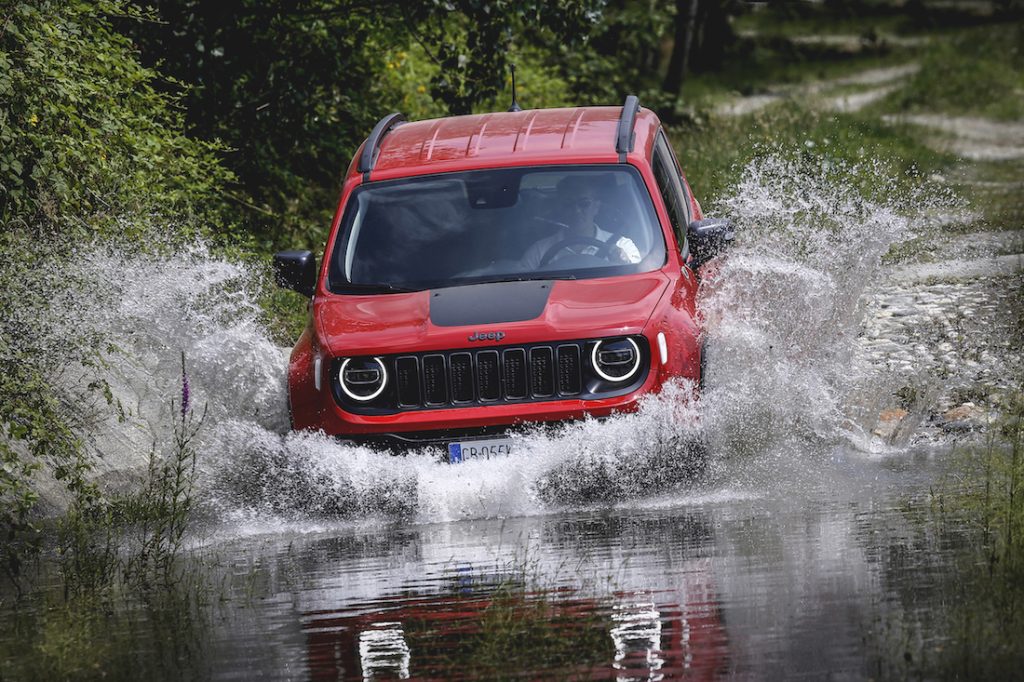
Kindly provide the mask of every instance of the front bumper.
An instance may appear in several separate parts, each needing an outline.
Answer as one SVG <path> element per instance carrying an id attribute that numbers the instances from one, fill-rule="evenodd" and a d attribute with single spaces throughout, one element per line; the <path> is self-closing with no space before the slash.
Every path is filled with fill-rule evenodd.
<path id="1" fill-rule="evenodd" d="M 339 442 L 360 445 L 367 445 L 375 449 L 401 453 L 417 450 L 432 449 L 446 450 L 448 445 L 453 442 L 483 439 L 493 439 L 507 437 L 515 432 L 538 428 L 536 423 L 522 423 L 517 425 L 506 425 L 471 428 L 446 428 L 434 430 L 385 433 L 362 435 L 349 434 L 337 436 Z M 552 422 L 538 427 L 551 433 L 565 422 Z"/>
<path id="2" fill-rule="evenodd" d="M 655 372 L 650 372 L 642 386 L 629 394 L 609 398 L 588 400 L 556 400 L 541 402 L 508 403 L 473 407 L 446 408 L 404 412 L 387 415 L 361 415 L 348 412 L 339 407 L 329 395 L 322 407 L 318 427 L 328 434 L 356 442 L 367 442 L 398 445 L 428 441 L 438 443 L 464 437 L 493 437 L 515 426 L 573 421 L 591 417 L 606 417 L 618 412 L 631 412 L 637 409 L 643 396 L 653 391 L 659 383 Z"/>

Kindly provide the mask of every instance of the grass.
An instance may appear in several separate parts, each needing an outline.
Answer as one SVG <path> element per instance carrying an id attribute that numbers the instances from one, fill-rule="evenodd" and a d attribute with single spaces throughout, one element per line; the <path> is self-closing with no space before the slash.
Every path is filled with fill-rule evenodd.
<path id="1" fill-rule="evenodd" d="M 1024 120 L 1024 22 L 1006 25 L 992 25 L 959 31 L 947 39 L 933 41 L 921 55 L 921 69 L 897 92 L 891 95 L 884 104 L 886 108 L 898 111 L 978 116 L 1000 120 Z"/>
<path id="2" fill-rule="evenodd" d="M 971 530 L 972 544 L 961 565 L 951 574 L 949 606 L 945 616 L 950 642 L 934 659 L 935 671 L 945 676 L 984 679 L 1008 679 L 1019 674 L 1020 648 L 1024 635 L 1024 390 L 1007 397 L 1003 415 L 990 429 L 985 443 L 965 449 L 955 461 L 943 484 L 932 493 L 937 526 L 963 524 Z"/>
<path id="3" fill-rule="evenodd" d="M 411 649 L 418 652 L 416 674 L 442 678 L 505 679 L 522 677 L 523 671 L 547 675 L 557 674 L 562 679 L 586 678 L 590 670 L 609 666 L 614 657 L 614 647 L 609 632 L 612 627 L 609 611 L 601 602 L 576 598 L 557 591 L 531 590 L 524 586 L 505 582 L 475 599 L 456 597 L 455 602 L 462 612 L 460 616 L 439 623 L 426 619 L 411 618 L 404 623 L 405 637 Z"/>
<path id="4" fill-rule="evenodd" d="M 166 632 L 140 631 L 131 621 L 143 612 L 149 624 L 158 628 L 168 618 L 175 643 L 187 632 L 180 620 L 196 612 L 193 601 L 202 598 L 201 573 L 182 563 L 180 555 L 191 514 L 196 461 L 194 442 L 206 414 L 194 412 L 183 353 L 181 400 L 169 402 L 173 428 L 168 452 L 159 452 L 155 444 L 146 481 L 139 493 L 121 497 L 104 497 L 98 493 L 78 497 L 64 516 L 55 521 L 57 573 L 42 570 L 32 591 L 15 601 L 13 615 L 0 625 L 0 679 L 68 679 L 109 676 L 119 678 L 138 676 L 138 652 L 158 650 L 167 638 Z M 165 661 L 147 661 L 142 667 L 166 675 Z"/>
<path id="5" fill-rule="evenodd" d="M 954 156 L 933 150 L 920 139 L 918 131 L 909 126 L 895 126 L 884 124 L 876 117 L 854 114 L 836 114 L 819 111 L 796 102 L 785 102 L 743 117 L 709 116 L 671 129 L 670 134 L 689 182 L 702 202 L 708 206 L 726 193 L 745 165 L 756 157 L 768 153 L 819 155 L 852 166 L 864 164 L 860 188 L 869 198 L 918 185 L 923 178 L 946 171 L 957 163 Z M 879 174 L 869 164 L 878 161 L 888 168 L 889 173 Z"/>
<path id="6" fill-rule="evenodd" d="M 196 648 L 203 629 L 197 606 L 202 590 L 180 578 L 187 571 L 197 580 L 204 569 L 177 562 L 187 516 L 194 454 L 188 448 L 190 425 L 182 421 L 176 456 L 154 463 L 147 492 L 137 499 L 77 511 L 66 521 L 65 585 L 78 585 L 64 598 L 34 594 L 0 630 L 0 679 L 141 676 L 141 670 L 173 671 L 180 654 L 160 648 L 166 640 Z M 777 153 L 823 157 L 851 164 L 879 159 L 889 170 L 881 174 L 868 165 L 856 180 L 867 196 L 913 187 L 933 175 L 946 175 L 970 192 L 973 178 L 1012 183 L 1022 178 L 1020 163 L 971 164 L 969 176 L 955 156 L 932 148 L 922 128 L 882 123 L 882 113 L 906 111 L 1024 119 L 1024 68 L 1020 25 L 972 29 L 922 49 L 922 70 L 897 91 L 867 111 L 834 115 L 806 102 L 784 102 L 743 117 L 717 116 L 697 108 L 670 131 L 688 178 L 706 208 L 728 193 L 744 165 L 759 155 Z M 1021 455 L 1021 400 L 1005 405 L 1006 417 L 985 447 L 972 452 L 960 466 L 958 482 L 937 493 L 937 524 L 968 518 L 978 532 L 976 551 L 951 579 L 950 603 L 972 603 L 972 608 L 950 611 L 948 625 L 954 644 L 938 658 L 939 672 L 959 671 L 969 676 L 1010 674 L 1024 630 L 1024 466 Z M 454 671 L 493 680 L 525 670 L 557 671 L 565 678 L 611 660 L 610 605 L 600 600 L 587 600 L 511 571 L 511 577 L 480 587 L 469 597 L 454 592 L 450 597 L 473 605 L 455 623 L 463 633 L 449 646 L 450 625 L 423 618 L 406 622 L 406 637 L 413 650 L 435 650 L 434 671 Z M 683 100 L 705 104 L 776 83 L 797 83 L 905 61 L 909 53 L 898 51 L 841 56 L 805 51 L 783 58 L 781 43 L 752 42 L 751 59 L 723 72 L 689 80 Z M 305 322 L 305 310 L 299 295 L 271 288 L 263 305 L 277 341 L 291 343 Z M 971 197 L 991 227 L 1020 228 L 1022 211 L 1018 188 Z M 138 533 L 134 563 L 126 561 L 112 530 L 127 527 Z M 893 27 L 892 18 L 852 19 L 833 26 L 835 32 L 864 31 L 868 26 Z M 825 30 L 814 18 L 786 28 L 793 33 Z M 158 651 L 157 662 L 138 668 L 139 651 Z M 133 592 L 120 582 L 128 565 L 138 579 Z M 956 227 L 964 232 L 979 228 L 975 223 Z"/>
<path id="7" fill-rule="evenodd" d="M 838 78 L 866 70 L 897 65 L 912 61 L 913 52 L 903 50 L 892 53 L 834 57 L 824 60 L 802 52 L 790 55 L 780 55 L 768 48 L 754 47 L 741 61 L 718 72 L 691 76 L 684 85 L 682 95 L 683 104 L 706 108 L 736 94 L 747 95 L 758 94 L 772 91 L 783 85 L 788 86 Z"/>
<path id="8" fill-rule="evenodd" d="M 115 589 L 104 593 L 88 592 L 65 596 L 58 590 L 37 590 L 6 612 L 3 626 L 0 630 L 0 680 L 138 679 L 178 679 L 191 676 L 203 677 L 194 659 L 203 646 L 204 636 L 208 628 L 205 585 L 198 581 L 203 574 L 202 567 L 194 566 L 189 569 L 196 578 L 153 592 Z"/>
<path id="9" fill-rule="evenodd" d="M 863 34 L 869 31 L 895 33 L 907 27 L 906 15 L 898 9 L 894 10 L 886 2 L 875 3 L 874 11 L 859 11 L 846 7 L 839 7 L 835 10 L 829 7 L 815 7 L 809 3 L 780 3 L 774 7 L 768 6 L 760 11 L 752 11 L 737 17 L 733 27 L 739 31 L 750 31 L 787 37 L 810 34 Z"/>

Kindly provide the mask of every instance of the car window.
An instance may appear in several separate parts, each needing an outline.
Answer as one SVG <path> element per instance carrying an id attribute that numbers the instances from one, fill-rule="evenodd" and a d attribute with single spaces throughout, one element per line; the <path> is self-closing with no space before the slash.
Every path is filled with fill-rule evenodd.
<path id="1" fill-rule="evenodd" d="M 507 279 L 592 278 L 644 272 L 660 268 L 666 261 L 666 245 L 651 198 L 636 168 L 625 165 L 589 165 L 479 170 L 369 183 L 356 189 L 348 202 L 330 260 L 329 285 L 334 292 L 345 292 L 355 288 L 422 289 Z"/>
<path id="2" fill-rule="evenodd" d="M 654 174 L 680 248 L 684 254 L 688 253 L 688 248 L 686 240 L 687 228 L 691 220 L 690 204 L 682 182 L 679 170 L 664 133 L 659 131 L 655 144 L 652 162 Z"/>

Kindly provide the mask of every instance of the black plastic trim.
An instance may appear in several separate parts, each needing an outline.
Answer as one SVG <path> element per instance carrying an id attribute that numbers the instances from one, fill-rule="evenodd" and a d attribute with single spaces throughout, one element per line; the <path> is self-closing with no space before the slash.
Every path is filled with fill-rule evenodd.
<path id="1" fill-rule="evenodd" d="M 537 428 L 538 422 L 527 424 L 444 429 L 406 432 L 386 432 L 374 434 L 337 434 L 336 439 L 381 448 L 397 453 L 426 448 L 445 448 L 443 461 L 447 462 L 447 446 L 450 442 L 506 437 L 514 433 Z M 542 429 L 556 430 L 569 420 L 563 420 L 552 423 L 540 423 Z"/>
<path id="2" fill-rule="evenodd" d="M 633 150 L 635 139 L 634 129 L 636 116 L 640 106 L 638 97 L 634 95 L 628 95 L 625 100 L 618 124 L 616 139 L 616 150 L 619 155 L 620 163 L 625 161 L 625 155 Z"/>
<path id="3" fill-rule="evenodd" d="M 382 140 L 392 128 L 406 120 L 404 114 L 394 112 L 381 119 L 372 130 L 363 147 L 358 166 L 358 171 L 364 174 L 364 181 L 369 181 L 369 174 L 374 168 Z"/>

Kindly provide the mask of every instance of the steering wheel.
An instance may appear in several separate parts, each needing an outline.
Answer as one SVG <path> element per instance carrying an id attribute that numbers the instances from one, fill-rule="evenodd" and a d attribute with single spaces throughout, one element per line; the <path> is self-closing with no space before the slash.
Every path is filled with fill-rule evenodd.
<path id="1" fill-rule="evenodd" d="M 614 245 L 610 242 L 604 242 L 595 238 L 574 235 L 561 240 L 549 247 L 539 261 L 539 266 L 545 266 L 562 250 L 572 245 L 577 244 L 596 246 L 597 250 L 594 256 L 599 257 L 606 258 L 610 249 Z"/>

